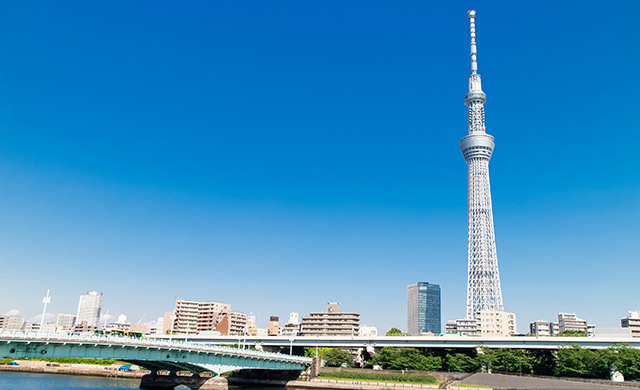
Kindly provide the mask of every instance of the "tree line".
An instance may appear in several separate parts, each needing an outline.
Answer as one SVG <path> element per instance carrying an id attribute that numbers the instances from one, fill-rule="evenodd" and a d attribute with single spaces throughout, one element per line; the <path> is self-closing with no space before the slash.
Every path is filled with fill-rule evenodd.
<path id="1" fill-rule="evenodd" d="M 592 378 L 609 378 L 612 367 L 621 372 L 627 380 L 640 378 L 640 351 L 624 345 L 620 345 L 604 349 L 592 350 L 574 346 L 557 350 L 533 350 L 500 348 L 456 349 L 428 349 L 384 347 L 375 354 L 369 354 L 366 349 L 361 351 L 365 368 L 370 368 L 376 365 L 389 370 L 451 371 L 452 372 L 476 372 L 484 369 L 499 372 Z M 320 348 L 318 354 L 328 366 L 353 366 L 353 357 L 346 351 L 335 348 Z M 316 348 L 310 348 L 304 353 L 308 356 L 315 356 Z"/>

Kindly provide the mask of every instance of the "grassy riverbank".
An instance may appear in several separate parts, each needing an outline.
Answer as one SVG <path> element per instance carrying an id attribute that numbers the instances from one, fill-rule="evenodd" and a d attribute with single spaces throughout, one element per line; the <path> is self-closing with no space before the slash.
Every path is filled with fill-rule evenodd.
<path id="1" fill-rule="evenodd" d="M 419 374 L 408 374 L 386 373 L 380 373 L 362 372 L 362 373 L 350 371 L 337 371 L 333 372 L 321 372 L 318 377 L 325 379 L 352 380 L 382 382 L 407 383 L 426 384 L 439 384 L 438 380 L 433 375 Z"/>

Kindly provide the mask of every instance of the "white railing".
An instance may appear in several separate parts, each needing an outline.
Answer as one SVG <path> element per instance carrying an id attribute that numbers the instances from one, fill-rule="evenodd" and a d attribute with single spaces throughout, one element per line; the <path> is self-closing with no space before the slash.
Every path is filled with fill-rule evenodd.
<path id="1" fill-rule="evenodd" d="M 135 338 L 105 335 L 81 334 L 67 334 L 32 332 L 17 330 L 4 330 L 0 329 L 0 339 L 26 340 L 72 342 L 89 342 L 136 346 L 144 346 L 164 348 L 173 348 L 190 351 L 190 350 L 219 353 L 232 354 L 236 355 L 289 361 L 309 364 L 312 359 L 306 357 L 287 355 L 276 353 L 228 347 L 217 345 L 165 339 L 153 339 Z"/>

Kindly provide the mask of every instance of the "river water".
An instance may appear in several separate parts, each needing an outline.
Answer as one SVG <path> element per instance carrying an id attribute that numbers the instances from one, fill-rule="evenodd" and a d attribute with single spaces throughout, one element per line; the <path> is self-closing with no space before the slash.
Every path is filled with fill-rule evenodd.
<path id="1" fill-rule="evenodd" d="M 96 390 L 106 390 L 139 389 L 140 379 L 119 379 L 81 376 L 59 375 L 10 372 L 0 371 L 0 390 L 46 390 L 50 389 L 57 390 L 83 390 L 87 389 Z M 230 386 L 230 390 L 239 390 L 240 388 Z M 253 390 L 261 390 L 261 388 L 256 387 L 252 387 Z M 178 389 L 189 389 L 185 387 L 178 387 Z"/>

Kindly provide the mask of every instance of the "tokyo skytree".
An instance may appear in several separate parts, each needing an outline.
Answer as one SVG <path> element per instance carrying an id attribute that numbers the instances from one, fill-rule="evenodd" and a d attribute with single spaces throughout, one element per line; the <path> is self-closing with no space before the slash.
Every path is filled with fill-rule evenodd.
<path id="1" fill-rule="evenodd" d="M 465 103 L 468 107 L 468 130 L 469 134 L 460 140 L 460 147 L 468 167 L 468 277 L 466 318 L 473 319 L 479 310 L 496 310 L 503 311 L 503 305 L 496 250 L 489 176 L 489 163 L 494 147 L 494 137 L 485 132 L 484 104 L 486 103 L 486 96 L 481 87 L 481 78 L 477 71 L 477 56 L 475 26 L 475 10 L 468 11 L 470 23 L 471 49 L 471 75 L 469 79 L 469 90 L 465 97 Z"/>

